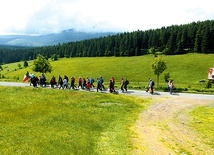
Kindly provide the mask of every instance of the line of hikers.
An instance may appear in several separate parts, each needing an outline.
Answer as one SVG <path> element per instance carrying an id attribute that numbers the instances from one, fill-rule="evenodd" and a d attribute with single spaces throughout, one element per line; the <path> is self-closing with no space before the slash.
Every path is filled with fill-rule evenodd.
<path id="1" fill-rule="evenodd" d="M 79 77 L 78 80 L 78 85 L 75 85 L 75 78 L 73 77 L 70 78 L 70 87 L 69 84 L 69 80 L 68 76 L 64 75 L 63 79 L 59 74 L 58 80 L 59 81 L 57 81 L 55 76 L 52 76 L 50 83 L 51 88 L 68 89 L 78 89 L 80 88 L 84 90 L 85 89 L 89 91 L 90 91 L 91 88 L 95 88 L 95 84 L 94 86 L 95 81 L 93 77 L 87 78 L 89 77 L 85 78 Z M 47 83 L 47 80 L 44 74 L 38 77 L 34 76 L 34 74 L 29 74 L 30 81 L 30 85 L 32 84 L 35 88 L 38 85 L 46 87 Z M 102 76 L 101 75 L 98 79 L 97 77 L 97 84 L 96 88 L 97 92 L 100 91 L 106 90 L 104 85 L 104 81 Z M 112 76 L 109 81 L 108 88 L 110 93 L 116 92 L 115 89 L 115 78 Z M 127 87 L 129 83 L 130 82 L 126 79 L 128 78 L 122 78 L 120 88 L 122 92 L 127 91 Z"/>
<path id="2" fill-rule="evenodd" d="M 50 81 L 51 88 L 68 89 L 78 89 L 80 88 L 84 90 L 85 89 L 90 91 L 91 88 L 95 88 L 94 82 L 95 82 L 94 78 L 93 77 L 87 78 L 89 77 L 85 78 L 79 77 L 78 80 L 78 86 L 75 85 L 75 78 L 73 77 L 71 77 L 70 88 L 69 85 L 69 79 L 65 74 L 63 79 L 59 74 L 58 81 L 57 83 L 55 76 L 52 76 L 51 80 Z M 46 78 L 44 74 L 43 74 L 38 78 L 33 74 L 29 74 L 27 71 L 26 76 L 28 76 L 30 79 L 30 86 L 32 83 L 35 88 L 38 85 L 46 87 L 47 83 L 46 82 Z M 97 77 L 97 87 L 96 85 L 97 92 L 105 90 L 104 81 L 101 75 L 98 79 Z M 120 83 L 120 90 L 123 92 L 127 92 L 127 87 L 129 83 L 128 79 L 123 77 Z M 109 81 L 108 88 L 110 93 L 116 92 L 115 89 L 115 78 L 112 76 Z M 155 83 L 150 77 L 149 79 L 148 86 L 146 92 L 151 92 L 149 93 L 154 94 L 154 89 Z M 171 95 L 174 87 L 172 80 L 169 80 L 168 85 L 169 91 Z"/>

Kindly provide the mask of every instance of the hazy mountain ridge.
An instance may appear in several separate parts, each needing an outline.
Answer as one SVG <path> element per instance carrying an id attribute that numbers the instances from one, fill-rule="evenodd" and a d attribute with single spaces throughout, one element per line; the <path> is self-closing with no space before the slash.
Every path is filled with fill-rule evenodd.
<path id="1" fill-rule="evenodd" d="M 110 32 L 99 32 L 101 33 L 93 32 L 80 32 L 76 31 L 73 29 L 67 29 L 69 30 L 64 30 L 59 33 L 53 33 L 45 35 L 34 36 L 26 35 L 0 35 L 0 45 L 22 46 L 41 46 L 52 45 L 56 45 L 60 43 L 64 43 L 78 41 L 89 39 L 97 38 L 106 36 L 110 35 L 114 35 L 118 33 Z"/>

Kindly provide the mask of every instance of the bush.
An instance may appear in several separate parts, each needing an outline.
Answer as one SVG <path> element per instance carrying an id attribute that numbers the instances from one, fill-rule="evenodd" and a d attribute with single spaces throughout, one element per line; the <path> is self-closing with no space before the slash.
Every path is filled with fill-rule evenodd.
<path id="1" fill-rule="evenodd" d="M 166 73 L 164 73 L 164 78 L 165 82 L 169 82 L 169 80 L 170 76 L 168 72 Z"/>
<path id="2" fill-rule="evenodd" d="M 175 92 L 179 92 L 177 93 L 181 92 L 185 92 L 189 90 L 188 88 L 176 88 L 176 87 L 172 90 Z"/>
<path id="3" fill-rule="evenodd" d="M 179 93 L 188 91 L 188 88 L 183 88 L 175 87 L 173 90 L 173 92 L 175 92 Z M 161 90 L 165 92 L 168 92 L 169 90 L 168 86 L 162 86 L 154 88 L 157 90 Z"/>
<path id="4" fill-rule="evenodd" d="M 208 81 L 205 88 L 211 88 L 212 86 L 212 84 L 210 80 L 208 80 Z"/>
<path id="5" fill-rule="evenodd" d="M 19 77 L 15 76 L 14 75 L 13 79 L 19 81 Z"/>
<path id="6" fill-rule="evenodd" d="M 208 92 L 208 94 L 213 93 L 214 93 L 214 89 L 209 89 L 203 88 L 199 89 L 201 88 L 196 88 L 189 90 L 192 92 L 205 93 L 207 94 Z"/>

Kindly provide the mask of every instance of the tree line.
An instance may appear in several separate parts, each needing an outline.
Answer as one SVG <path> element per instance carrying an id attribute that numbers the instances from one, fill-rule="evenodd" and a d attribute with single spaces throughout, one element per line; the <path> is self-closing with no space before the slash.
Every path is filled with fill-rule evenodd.
<path id="1" fill-rule="evenodd" d="M 68 57 L 90 57 L 113 56 L 137 56 L 144 55 L 149 53 L 153 53 L 160 52 L 166 55 L 186 54 L 191 52 L 200 53 L 214 53 L 214 20 L 207 20 L 205 21 L 200 21 L 182 25 L 174 25 L 157 29 L 152 29 L 144 31 L 138 30 L 133 32 L 129 32 L 119 33 L 115 35 L 110 35 L 105 37 L 101 37 L 93 39 L 89 39 L 81 41 L 71 42 L 56 45 L 52 46 L 46 46 L 34 48 L 23 48 L 16 49 L 0 48 L 0 63 L 4 63 L 15 62 L 23 60 L 31 60 L 36 58 L 39 53 L 47 58 L 52 58 L 57 56 L 59 58 Z"/>

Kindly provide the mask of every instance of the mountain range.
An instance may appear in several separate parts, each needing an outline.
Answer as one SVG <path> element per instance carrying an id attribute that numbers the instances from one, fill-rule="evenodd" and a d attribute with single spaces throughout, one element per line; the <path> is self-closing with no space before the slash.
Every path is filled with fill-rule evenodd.
<path id="1" fill-rule="evenodd" d="M 36 47 L 41 46 L 56 45 L 60 43 L 64 43 L 71 42 L 79 41 L 89 39 L 97 38 L 106 36 L 118 34 L 114 32 L 82 32 L 76 31 L 73 29 L 67 29 L 69 30 L 64 30 L 59 33 L 53 33 L 45 35 L 0 35 L 0 45 L 19 46 L 23 46 Z"/>

